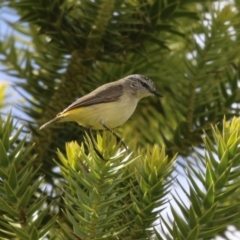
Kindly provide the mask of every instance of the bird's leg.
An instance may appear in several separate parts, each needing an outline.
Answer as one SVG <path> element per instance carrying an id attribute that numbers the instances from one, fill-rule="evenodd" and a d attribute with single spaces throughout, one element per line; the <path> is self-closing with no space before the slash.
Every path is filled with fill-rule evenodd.
<path id="1" fill-rule="evenodd" d="M 99 157 L 104 160 L 103 156 L 102 155 L 96 147 L 95 141 L 93 135 L 92 136 L 92 131 L 89 127 L 87 130 L 87 132 L 90 137 L 91 141 L 93 145 L 94 150 L 98 156 Z"/>
<path id="2" fill-rule="evenodd" d="M 120 142 L 123 147 L 124 145 L 124 147 L 127 151 L 128 149 L 123 140 L 115 133 L 103 123 L 101 123 L 104 128 L 113 134 L 116 138 L 118 143 Z"/>

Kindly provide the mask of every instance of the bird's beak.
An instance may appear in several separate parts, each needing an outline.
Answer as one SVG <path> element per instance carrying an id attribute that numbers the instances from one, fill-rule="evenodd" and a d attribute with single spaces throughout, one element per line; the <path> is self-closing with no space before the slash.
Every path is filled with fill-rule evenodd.
<path id="1" fill-rule="evenodd" d="M 156 96 L 161 97 L 163 97 L 158 91 L 154 90 L 150 92 L 152 93 Z"/>

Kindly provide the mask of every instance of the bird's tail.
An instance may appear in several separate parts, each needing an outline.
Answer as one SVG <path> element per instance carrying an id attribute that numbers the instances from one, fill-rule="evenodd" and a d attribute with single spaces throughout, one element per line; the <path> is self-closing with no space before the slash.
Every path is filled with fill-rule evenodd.
<path id="1" fill-rule="evenodd" d="M 61 118 L 57 117 L 44 124 L 39 128 L 39 130 L 43 130 L 42 129 L 47 127 L 49 125 L 56 122 L 60 122 Z"/>

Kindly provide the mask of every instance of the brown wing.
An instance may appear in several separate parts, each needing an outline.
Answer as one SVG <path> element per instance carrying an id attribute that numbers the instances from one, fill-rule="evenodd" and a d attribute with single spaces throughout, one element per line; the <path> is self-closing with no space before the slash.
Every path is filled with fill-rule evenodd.
<path id="1" fill-rule="evenodd" d="M 111 102 L 116 101 L 122 96 L 123 92 L 123 86 L 121 85 L 114 85 L 105 88 L 102 90 L 100 90 L 102 87 L 99 88 L 100 91 L 95 91 L 99 89 L 97 89 L 91 93 L 86 95 L 81 98 L 80 98 L 73 103 L 65 109 L 62 113 L 64 113 L 70 110 L 72 110 L 80 107 L 84 107 L 96 104 Z"/>

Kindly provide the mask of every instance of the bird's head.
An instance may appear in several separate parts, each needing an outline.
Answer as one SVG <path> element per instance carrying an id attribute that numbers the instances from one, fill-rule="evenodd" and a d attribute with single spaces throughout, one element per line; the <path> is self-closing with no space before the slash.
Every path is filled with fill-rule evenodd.
<path id="1" fill-rule="evenodd" d="M 126 77 L 125 78 L 125 82 L 128 87 L 131 91 L 133 95 L 134 95 L 139 99 L 152 95 L 159 96 L 157 97 L 162 97 L 162 96 L 156 89 L 154 82 L 150 79 L 144 76 L 137 74 L 133 74 L 135 75 L 130 75 Z"/>

